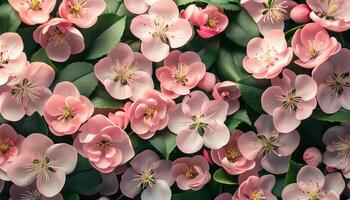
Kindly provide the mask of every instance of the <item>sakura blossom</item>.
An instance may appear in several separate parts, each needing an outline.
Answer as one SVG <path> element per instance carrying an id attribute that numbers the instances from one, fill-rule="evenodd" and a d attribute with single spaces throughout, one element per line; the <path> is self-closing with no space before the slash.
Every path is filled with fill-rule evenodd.
<path id="1" fill-rule="evenodd" d="M 311 20 L 309 14 L 310 16 L 311 11 L 312 11 L 310 7 L 306 4 L 298 4 L 297 6 L 293 7 L 293 8 L 290 13 L 290 17 L 293 21 L 297 23 L 302 24 L 309 22 Z"/>
<path id="2" fill-rule="evenodd" d="M 261 177 L 253 176 L 249 176 L 239 187 L 236 191 L 232 198 L 232 200 L 253 199 L 262 199 L 277 200 L 277 197 L 273 195 L 271 191 L 275 184 L 275 177 L 272 175 L 266 175 Z"/>
<path id="3" fill-rule="evenodd" d="M 239 90 L 237 86 L 234 82 L 228 81 L 223 81 L 225 82 L 220 82 L 214 85 L 212 93 L 213 98 L 216 100 L 225 100 L 228 104 L 229 105 L 228 112 L 227 114 L 230 115 L 234 114 L 240 107 L 239 101 L 238 99 L 241 95 Z"/>
<path id="4" fill-rule="evenodd" d="M 150 5 L 151 5 L 158 1 L 159 0 L 140 0 L 142 1 L 136 0 L 124 0 L 125 7 L 131 12 L 135 14 L 142 14 L 146 12 L 149 9 Z"/>
<path id="5" fill-rule="evenodd" d="M 56 195 L 52 197 L 47 197 L 42 194 L 39 192 L 35 183 L 33 183 L 28 186 L 22 187 L 15 185 L 16 184 L 11 185 L 10 190 L 10 199 L 8 200 L 15 200 L 20 199 L 18 200 L 27 199 L 31 199 L 50 200 L 63 200 L 63 196 L 59 193 Z"/>
<path id="6" fill-rule="evenodd" d="M 304 160 L 306 164 L 317 167 L 322 161 L 322 157 L 321 153 L 319 149 L 315 147 L 310 147 L 306 149 L 303 154 L 303 160 Z"/>

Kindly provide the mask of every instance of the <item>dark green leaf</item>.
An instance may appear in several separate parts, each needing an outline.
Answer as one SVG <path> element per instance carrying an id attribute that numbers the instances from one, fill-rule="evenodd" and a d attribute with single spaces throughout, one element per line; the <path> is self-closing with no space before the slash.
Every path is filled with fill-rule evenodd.
<path id="1" fill-rule="evenodd" d="M 168 130 L 158 132 L 153 138 L 149 139 L 149 141 L 151 144 L 153 146 L 163 155 L 165 159 L 169 159 L 169 156 L 176 146 L 176 135 L 172 133 Z"/>
<path id="2" fill-rule="evenodd" d="M 244 109 L 242 109 L 238 111 L 233 115 L 228 117 L 225 123 L 228 127 L 230 132 L 231 132 L 235 129 L 236 129 L 239 124 L 244 123 L 249 124 L 247 125 L 252 125 L 251 120 L 250 120 L 246 110 Z"/>
<path id="3" fill-rule="evenodd" d="M 54 64 L 48 57 L 45 51 L 46 50 L 42 48 L 40 49 L 31 57 L 30 61 L 33 62 L 43 62 L 51 66 L 55 71 L 56 72 L 58 72 L 58 70 Z"/>
<path id="4" fill-rule="evenodd" d="M 214 198 L 211 194 L 209 190 L 206 187 L 199 191 L 189 191 L 181 193 L 175 194 L 173 194 L 171 200 L 197 200 L 195 199 L 204 200 L 213 200 Z"/>
<path id="5" fill-rule="evenodd" d="M 227 185 L 234 185 L 238 184 L 234 181 L 233 176 L 230 175 L 225 172 L 224 169 L 220 168 L 221 169 L 216 170 L 214 174 L 213 173 L 213 178 L 216 182 Z"/>
<path id="6" fill-rule="evenodd" d="M 236 60 L 234 58 L 232 52 L 222 47 L 219 51 L 217 66 L 219 71 L 219 75 L 222 79 L 234 81 L 235 82 L 249 76 L 240 65 L 238 65 Z"/>
<path id="7" fill-rule="evenodd" d="M 41 133 L 47 135 L 48 133 L 48 128 L 46 124 L 44 119 L 36 112 L 31 116 L 26 116 L 21 120 L 16 122 L 12 122 L 10 123 L 15 130 L 22 135 L 27 136 L 30 134 L 35 133 Z"/>
<path id="8" fill-rule="evenodd" d="M 180 5 L 185 5 L 191 3 L 196 2 L 196 0 L 175 0 L 177 4 L 177 5 L 182 6 Z"/>
<path id="9" fill-rule="evenodd" d="M 119 7 L 122 2 L 122 0 L 105 0 L 106 6 L 106 8 L 104 12 L 106 14 L 110 14 L 108 13 L 114 14 L 116 13 Z"/>
<path id="10" fill-rule="evenodd" d="M 18 34 L 20 35 L 23 41 L 24 45 L 24 51 L 27 55 L 31 55 L 36 49 L 37 51 L 38 46 L 39 46 L 35 41 L 33 37 L 33 34 L 34 30 L 38 27 L 34 26 L 31 26 L 27 27 L 21 27 L 17 29 Z"/>
<path id="11" fill-rule="evenodd" d="M 109 108 L 115 109 L 116 108 L 122 108 L 124 106 L 124 102 L 122 101 L 111 98 L 107 98 L 99 96 L 96 96 L 91 99 L 91 100 L 95 108 L 100 108 L 104 109 Z"/>
<path id="12" fill-rule="evenodd" d="M 346 122 L 344 123 L 350 122 L 350 112 L 349 110 L 341 109 L 335 113 L 333 114 L 327 114 L 318 109 L 317 109 L 312 116 L 314 118 L 322 121 L 335 122 Z"/>
<path id="13" fill-rule="evenodd" d="M 80 200 L 79 195 L 76 193 L 71 193 L 65 194 L 66 193 L 63 194 L 64 200 Z"/>
<path id="14" fill-rule="evenodd" d="M 285 186 L 296 182 L 296 178 L 299 171 L 302 167 L 304 165 L 300 164 L 299 164 L 291 160 L 289 162 L 289 166 L 288 171 L 286 175 L 285 182 Z"/>
<path id="15" fill-rule="evenodd" d="M 217 58 L 220 46 L 220 41 L 217 39 L 216 39 L 211 42 L 207 43 L 198 53 L 200 55 L 202 62 L 206 65 L 207 71 L 212 66 L 216 59 Z"/>
<path id="16" fill-rule="evenodd" d="M 0 23 L 1 21 L 0 30 L 0 34 L 7 32 L 15 32 L 21 23 L 21 21 L 18 14 L 8 3 L 3 3 L 5 4 L 0 5 Z"/>
<path id="17" fill-rule="evenodd" d="M 136 154 L 142 152 L 144 150 L 152 148 L 152 147 L 148 141 L 146 140 L 141 139 L 138 135 L 137 134 L 133 133 L 133 132 L 129 134 L 130 139 L 133 147 Z"/>
<path id="18" fill-rule="evenodd" d="M 263 113 L 263 111 L 261 103 L 261 97 L 264 90 L 256 87 L 243 84 L 238 84 L 241 94 L 242 97 L 248 105 L 256 111 L 260 113 Z"/>

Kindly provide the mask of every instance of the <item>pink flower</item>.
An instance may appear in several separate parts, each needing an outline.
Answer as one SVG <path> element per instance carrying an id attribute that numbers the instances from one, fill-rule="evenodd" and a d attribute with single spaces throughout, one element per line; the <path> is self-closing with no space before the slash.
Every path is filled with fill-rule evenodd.
<path id="1" fill-rule="evenodd" d="M 175 2 L 171 0 L 160 0 L 151 5 L 150 9 L 148 10 L 148 14 L 139 15 L 132 20 L 130 27 L 131 32 L 138 38 L 142 41 L 141 46 L 141 51 L 144 56 L 151 61 L 158 62 L 162 60 L 168 56 L 170 47 L 173 48 L 178 48 L 185 45 L 189 41 L 192 36 L 192 28 L 190 24 L 187 20 L 179 18 L 179 11 L 177 6 Z"/>
<path id="2" fill-rule="evenodd" d="M 135 154 L 129 137 L 121 128 L 117 126 L 106 117 L 98 114 L 89 119 L 80 129 L 80 132 L 77 136 L 74 142 L 74 146 L 82 156 L 88 158 L 92 166 L 102 173 L 109 173 L 113 171 L 116 167 L 125 163 L 129 161 Z"/>
<path id="3" fill-rule="evenodd" d="M 323 112 L 330 114 L 337 112 L 341 107 L 350 110 L 350 50 L 343 48 L 340 52 L 335 55 L 331 57 L 325 62 L 318 67 L 313 70 L 312 75 L 313 79 L 317 82 L 318 86 L 317 97 L 318 103 Z"/>
<path id="4" fill-rule="evenodd" d="M 153 4 L 159 0 L 124 0 L 125 8 L 126 6 L 127 10 L 135 14 L 142 14 L 146 12 L 152 4 Z"/>
<path id="5" fill-rule="evenodd" d="M 350 1 L 346 0 L 306 0 L 306 1 L 308 5 L 312 10 L 310 14 L 310 18 L 315 22 L 319 24 L 329 30 L 337 32 L 342 32 L 348 30 L 350 27 L 350 15 L 349 11 L 350 5 Z"/>
<path id="6" fill-rule="evenodd" d="M 321 171 L 317 168 L 312 166 L 305 166 L 298 172 L 297 179 L 297 183 L 293 183 L 286 186 L 282 192 L 282 197 L 284 200 L 307 199 L 312 199 L 333 200 L 339 200 L 339 196 L 345 188 L 345 183 L 340 173 L 335 173 L 324 176 Z"/>
<path id="7" fill-rule="evenodd" d="M 57 84 L 54 89 L 53 94 L 45 103 L 44 108 L 44 117 L 46 121 L 49 126 L 50 131 L 54 134 L 58 136 L 70 135 L 76 132 L 82 124 L 90 118 L 94 111 L 93 105 L 87 97 L 81 95 L 76 87 L 73 83 L 65 81 Z"/>
<path id="8" fill-rule="evenodd" d="M 324 154 L 323 160 L 326 165 L 332 167 L 339 169 L 343 169 L 347 168 L 350 164 L 350 155 L 348 151 L 350 147 L 350 137 L 349 126 L 336 126 L 329 128 L 324 134 L 322 140 L 327 146 L 327 150 Z"/>
<path id="9" fill-rule="evenodd" d="M 309 22 L 311 20 L 309 16 L 309 15 L 311 12 L 312 11 L 310 7 L 306 4 L 300 3 L 302 4 L 299 4 L 292 9 L 290 13 L 290 17 L 293 21 L 297 23 L 302 24 Z"/>
<path id="10" fill-rule="evenodd" d="M 284 27 L 284 21 L 288 20 L 290 11 L 293 7 L 297 5 L 297 3 L 291 0 L 245 0 L 240 3 L 244 5 L 243 6 L 249 13 L 257 24 L 262 35 L 266 36 L 266 34 L 272 30 L 277 29 L 283 31 Z"/>
<path id="11" fill-rule="evenodd" d="M 51 84 L 55 76 L 54 70 L 48 65 L 44 63 L 40 62 L 34 62 L 27 65 L 24 72 L 19 76 L 12 80 L 6 85 L 1 88 L 2 92 L 0 96 L 0 112 L 3 117 L 8 120 L 13 121 L 17 121 L 21 119 L 25 114 L 31 116 L 35 111 L 42 115 L 43 111 L 44 104 L 47 100 L 52 94 L 48 88 Z"/>
<path id="12" fill-rule="evenodd" d="M 268 115 L 261 115 L 256 121 L 254 125 L 257 129 L 258 133 L 257 135 L 252 131 L 245 133 L 239 137 L 238 142 L 238 146 L 239 150 L 246 159 L 253 160 L 257 158 L 260 160 L 261 166 L 266 170 L 274 174 L 282 174 L 287 172 L 288 168 L 288 162 L 290 157 L 294 151 L 298 146 L 300 142 L 300 137 L 297 131 L 293 131 L 289 133 L 279 133 L 274 127 L 272 118 Z"/>
<path id="13" fill-rule="evenodd" d="M 297 30 L 293 37 L 292 42 L 292 47 L 294 52 L 299 59 L 295 61 L 295 63 L 305 68 L 313 68 L 318 66 L 325 62 L 329 57 L 337 53 L 341 49 L 341 45 L 334 37 L 330 37 L 326 30 L 323 27 L 316 23 L 309 23 L 303 28 Z"/>
<path id="14" fill-rule="evenodd" d="M 272 175 L 267 175 L 260 177 L 260 178 L 256 176 L 251 176 L 242 183 L 236 191 L 232 199 L 233 200 L 245 200 L 258 199 L 277 200 L 277 198 L 271 192 L 274 186 L 275 182 L 275 177 Z"/>
<path id="15" fill-rule="evenodd" d="M 302 120 L 307 119 L 311 115 L 313 110 L 316 108 L 317 102 L 315 97 L 317 92 L 317 84 L 312 78 L 305 74 L 297 75 L 289 69 L 285 69 L 283 72 L 283 78 L 279 78 L 277 77 L 271 80 L 272 86 L 266 89 L 261 98 L 262 106 L 265 111 L 266 112 L 273 117 L 273 121 L 274 125 L 279 132 L 283 133 L 287 133 L 292 131 L 297 128 Z"/>
<path id="16" fill-rule="evenodd" d="M 195 26 L 199 26 L 199 24 L 205 24 L 205 23 L 207 20 L 207 16 L 205 16 L 205 14 L 201 12 L 202 8 L 196 6 L 196 4 L 189 4 L 180 14 L 180 18 L 188 20 L 191 24 Z"/>
<path id="17" fill-rule="evenodd" d="M 161 83 L 161 89 L 164 94 L 169 97 L 174 99 L 181 95 L 185 95 L 189 93 L 191 89 L 197 86 L 201 79 L 205 76 L 206 68 L 200 57 L 197 53 L 190 51 L 183 53 L 176 50 L 172 51 L 164 61 L 164 66 L 157 69 L 155 74 Z"/>
<path id="18" fill-rule="evenodd" d="M 127 125 L 128 127 L 129 121 L 128 115 L 131 105 L 133 104 L 130 102 L 128 102 L 124 104 L 124 108 L 120 109 L 119 109 L 113 113 L 111 111 L 108 115 L 108 118 L 114 123 L 122 129 L 126 129 Z"/>
<path id="19" fill-rule="evenodd" d="M 27 24 L 30 25 L 40 24 L 44 23 L 49 20 L 50 14 L 53 10 L 57 1 L 55 0 L 8 0 L 11 5 L 15 10 L 19 12 L 19 15 L 22 21 Z"/>
<path id="20" fill-rule="evenodd" d="M 207 161 L 203 156 L 197 155 L 193 157 L 185 157 L 179 158 L 174 161 L 171 169 L 171 173 L 172 175 L 175 179 L 178 187 L 182 190 L 187 190 L 191 189 L 192 190 L 197 191 L 203 188 L 211 179 L 211 175 L 209 171 L 209 165 Z"/>
<path id="21" fill-rule="evenodd" d="M 230 193 L 223 193 L 219 195 L 214 199 L 217 200 L 232 200 L 232 196 L 233 197 Z"/>
<path id="22" fill-rule="evenodd" d="M 199 82 L 197 86 L 202 90 L 206 92 L 212 92 L 214 86 L 216 82 L 216 78 L 215 74 L 214 74 L 210 72 L 206 72 L 204 76 Z"/>
<path id="23" fill-rule="evenodd" d="M 246 71 L 253 74 L 253 77 L 259 79 L 270 79 L 276 77 L 291 61 L 293 57 L 293 52 L 291 47 L 287 47 L 287 43 L 286 41 L 284 32 L 279 30 L 273 30 L 267 33 L 266 33 L 264 38 L 254 38 L 249 41 L 247 48 L 247 54 L 243 61 L 243 66 Z"/>
<path id="24" fill-rule="evenodd" d="M 168 128 L 177 135 L 176 144 L 181 151 L 187 154 L 197 152 L 202 148 L 203 144 L 207 147 L 213 149 L 218 149 L 228 143 L 230 135 L 229 131 L 224 122 L 226 118 L 228 108 L 228 104 L 222 100 L 214 100 L 210 101 L 206 95 L 201 91 L 194 91 L 184 97 L 182 103 L 176 105 L 169 113 L 170 118 Z"/>
<path id="25" fill-rule="evenodd" d="M 66 19 L 70 22 L 76 24 L 78 27 L 83 28 L 88 28 L 92 26 L 96 23 L 98 16 L 102 14 L 106 7 L 106 4 L 104 0 L 63 0 L 59 7 L 59 13 L 60 17 Z"/>
<path id="26" fill-rule="evenodd" d="M 54 18 L 46 23 L 41 25 L 35 30 L 33 34 L 34 40 L 42 46 L 45 50 L 49 58 L 54 61 L 58 62 L 62 62 L 67 61 L 70 55 L 77 54 L 83 51 L 85 47 L 84 40 L 83 36 L 79 30 L 73 27 L 72 23 L 64 19 L 58 18 Z"/>
<path id="27" fill-rule="evenodd" d="M 253 160 L 249 160 L 244 157 L 240 151 L 238 147 L 238 140 L 239 136 L 243 134 L 240 130 L 234 130 L 231 134 L 231 136 L 229 142 L 224 146 L 219 149 L 215 150 L 211 150 L 211 155 L 213 160 L 217 165 L 221 167 L 228 173 L 232 175 L 236 175 L 241 174 L 245 172 L 254 168 L 255 167 L 255 163 Z"/>
<path id="28" fill-rule="evenodd" d="M 153 90 L 148 90 L 144 93 L 143 97 L 135 101 L 131 106 L 128 113 L 128 117 L 131 125 L 131 129 L 139 136 L 144 139 L 148 139 L 154 136 L 157 131 L 166 128 L 169 121 L 169 110 L 175 105 L 174 101 L 166 97 L 161 93 L 157 91 L 152 89 Z"/>
<path id="29" fill-rule="evenodd" d="M 171 191 L 170 186 L 174 184 L 174 179 L 169 172 L 172 166 L 172 161 L 166 160 L 161 160 L 153 151 L 149 150 L 145 150 L 133 158 L 130 162 L 131 167 L 127 169 L 121 178 L 120 187 L 121 191 L 125 196 L 133 199 L 136 195 L 142 191 L 141 200 L 171 200 Z"/>
<path id="30" fill-rule="evenodd" d="M 303 155 L 303 159 L 307 165 L 309 165 L 317 167 L 322 161 L 322 156 L 320 150 L 314 147 L 310 147 L 305 150 Z"/>
<path id="31" fill-rule="evenodd" d="M 73 171 L 77 162 L 77 151 L 70 145 L 61 143 L 59 144 L 55 144 L 46 136 L 42 134 L 35 134 L 35 133 L 28 136 L 24 141 L 22 145 L 22 153 L 8 166 L 8 177 L 13 183 L 21 187 L 24 187 L 29 185 L 35 181 L 39 192 L 47 197 L 52 197 L 58 194 L 64 186 L 66 175 Z"/>
<path id="32" fill-rule="evenodd" d="M 25 53 L 23 53 L 24 45 L 23 47 L 23 42 L 20 36 L 16 33 L 12 33 L 8 32 L 9 33 L 4 33 L 0 35 L 0 85 L 7 83 L 10 77 L 14 77 L 20 75 L 24 70 L 27 65 L 27 58 Z"/>
<path id="33" fill-rule="evenodd" d="M 216 84 L 213 88 L 212 95 L 215 100 L 225 100 L 228 104 L 229 106 L 227 115 L 231 115 L 237 111 L 239 109 L 240 105 L 238 98 L 241 96 L 240 92 L 237 86 L 234 82 L 228 81 L 223 81 L 225 82 L 220 82 Z"/>
<path id="34" fill-rule="evenodd" d="M 153 89 L 154 86 L 152 78 L 152 62 L 148 61 L 141 53 L 133 52 L 131 48 L 127 44 L 119 43 L 108 55 L 108 56 L 102 59 L 96 64 L 94 68 L 95 74 L 99 81 L 103 83 L 106 89 L 111 96 L 118 100 L 130 98 L 130 99 L 135 100 L 141 97 L 145 91 L 149 89 Z"/>
<path id="35" fill-rule="evenodd" d="M 23 187 L 18 186 L 14 184 L 10 186 L 10 199 L 8 200 L 14 200 L 31 199 L 50 200 L 64 200 L 62 195 L 59 192 L 58 194 L 53 196 L 54 197 L 47 197 L 40 193 L 37 188 L 36 184 L 33 181 L 33 183 L 27 186 Z"/>
<path id="36" fill-rule="evenodd" d="M 24 140 L 24 137 L 16 132 L 10 125 L 6 124 L 2 124 L 1 126 L 0 124 L 0 179 L 7 180 L 8 180 L 7 173 L 6 174 L 9 165 L 12 161 L 16 159 L 19 154 L 20 156 L 21 150 L 21 146 Z"/>

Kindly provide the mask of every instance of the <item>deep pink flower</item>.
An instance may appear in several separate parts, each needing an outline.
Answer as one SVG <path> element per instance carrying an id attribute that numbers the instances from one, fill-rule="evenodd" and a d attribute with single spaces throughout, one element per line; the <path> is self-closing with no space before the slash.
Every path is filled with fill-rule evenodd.
<path id="1" fill-rule="evenodd" d="M 212 92 L 214 86 L 216 82 L 216 78 L 215 74 L 214 74 L 210 72 L 206 72 L 204 76 L 199 82 L 197 86 L 202 90 L 206 92 Z"/>
<path id="2" fill-rule="evenodd" d="M 53 196 L 54 197 L 47 197 L 40 193 L 37 188 L 36 184 L 34 182 L 28 186 L 21 187 L 16 185 L 15 184 L 11 185 L 9 192 L 10 192 L 10 199 L 8 200 L 14 200 L 31 199 L 50 200 L 64 200 L 62 195 L 59 192 L 58 194 Z"/>
<path id="3" fill-rule="evenodd" d="M 340 52 L 335 55 L 331 57 L 325 62 L 318 67 L 313 70 L 312 75 L 313 79 L 318 83 L 317 99 L 318 103 L 323 112 L 330 114 L 338 111 L 342 107 L 346 109 L 350 110 L 350 50 L 343 48 Z"/>
<path id="4" fill-rule="evenodd" d="M 247 54 L 243 61 L 243 66 L 246 71 L 253 74 L 253 77 L 259 79 L 270 79 L 276 77 L 291 61 L 293 57 L 293 53 L 292 48 L 287 46 L 284 32 L 280 30 L 273 30 L 266 33 L 264 38 L 254 38 L 249 41 L 247 48 Z"/>
<path id="5" fill-rule="evenodd" d="M 272 86 L 266 89 L 261 98 L 262 106 L 265 112 L 274 117 L 273 118 L 274 125 L 279 132 L 283 133 L 287 133 L 292 131 L 297 128 L 302 120 L 307 119 L 311 115 L 313 110 L 316 108 L 317 102 L 315 97 L 317 92 L 317 84 L 312 78 L 305 74 L 297 75 L 289 69 L 285 69 L 283 72 L 283 78 L 277 77 L 271 80 Z"/>
<path id="6" fill-rule="evenodd" d="M 277 198 L 271 192 L 275 184 L 275 177 L 272 175 L 267 175 L 260 177 L 260 178 L 256 176 L 249 176 L 239 187 L 236 191 L 232 199 L 233 200 L 245 200 L 258 199 L 277 200 Z"/>
<path id="7" fill-rule="evenodd" d="M 322 161 L 322 157 L 321 153 L 319 149 L 315 147 L 310 147 L 306 149 L 303 154 L 303 159 L 307 165 L 309 165 L 317 167 Z"/>
<path id="8" fill-rule="evenodd" d="M 231 136 L 229 142 L 224 146 L 219 149 L 215 150 L 211 150 L 211 155 L 214 162 L 221 167 L 228 173 L 232 175 L 236 175 L 241 174 L 245 172 L 254 168 L 255 164 L 254 160 L 250 160 L 244 157 L 240 151 L 238 147 L 238 139 L 243 133 L 239 130 L 234 130 L 231 134 Z"/>
<path id="9" fill-rule="evenodd" d="M 199 26 L 199 24 L 205 24 L 205 23 L 208 19 L 208 18 L 205 14 L 201 12 L 202 8 L 196 6 L 196 4 L 189 4 L 180 14 L 180 18 L 182 18 L 188 20 L 191 24 L 195 26 Z"/>
<path id="10" fill-rule="evenodd" d="M 159 0 L 124 0 L 125 8 L 126 6 L 127 10 L 135 14 L 142 14 L 146 12 L 152 4 Z"/>
<path id="11" fill-rule="evenodd" d="M 297 23 L 302 24 L 309 22 L 311 20 L 309 16 L 309 15 L 311 12 L 312 11 L 310 7 L 306 4 L 300 3 L 302 4 L 299 4 L 292 9 L 290 13 L 290 17 L 293 21 Z"/>
<path id="12" fill-rule="evenodd" d="M 23 51 L 24 47 L 23 42 L 20 36 L 16 33 L 12 33 L 8 32 L 9 33 L 4 33 L 0 35 L 0 85 L 7 83 L 10 77 L 14 77 L 20 75 L 24 70 L 27 65 L 27 59 L 26 55 Z"/>
<path id="13" fill-rule="evenodd" d="M 52 197 L 58 194 L 64 186 L 66 175 L 73 171 L 77 162 L 77 152 L 72 146 L 62 143 L 58 144 L 54 144 L 50 138 L 42 134 L 34 134 L 29 135 L 24 141 L 22 145 L 22 152 L 8 167 L 8 171 L 7 171 L 9 179 L 15 184 L 21 187 L 24 187 L 29 185 L 35 181 L 39 192 L 47 197 Z"/>
<path id="14" fill-rule="evenodd" d="M 208 97 L 201 91 L 193 91 L 183 99 L 182 103 L 176 105 L 169 113 L 170 118 L 168 127 L 173 133 L 177 134 L 176 143 L 180 150 L 185 153 L 193 153 L 198 151 L 202 148 L 203 144 L 207 147 L 213 149 L 218 149 L 225 145 L 229 140 L 230 135 L 228 129 L 224 123 L 227 114 L 228 106 L 227 102 L 220 100 L 214 100 L 210 101 Z"/>
<path id="15" fill-rule="evenodd" d="M 141 198 L 143 200 L 171 200 L 171 191 L 170 186 L 172 186 L 175 180 L 169 172 L 170 172 L 172 165 L 172 161 L 166 160 L 161 160 L 153 151 L 149 150 L 145 150 L 133 158 L 130 162 L 131 167 L 127 169 L 121 178 L 120 187 L 121 191 L 126 197 L 133 198 L 142 191 Z"/>
<path id="16" fill-rule="evenodd" d="M 327 31 L 323 27 L 316 23 L 310 23 L 301 29 L 298 29 L 294 35 L 292 39 L 292 47 L 294 52 L 299 59 L 295 61 L 295 63 L 305 68 L 313 68 L 318 66 L 325 62 L 329 57 L 337 53 L 341 48 L 341 44 L 337 41 L 335 37 L 330 37 Z"/>
<path id="17" fill-rule="evenodd" d="M 81 95 L 76 87 L 73 83 L 65 81 L 57 84 L 54 89 L 53 94 L 45 103 L 44 110 L 44 117 L 46 121 L 49 126 L 50 131 L 54 134 L 58 136 L 69 135 L 74 133 L 78 130 L 82 123 L 86 121 L 90 118 L 94 111 L 94 107 L 90 100 L 86 97 Z"/>
<path id="18" fill-rule="evenodd" d="M 70 55 L 77 54 L 83 51 L 85 47 L 84 40 L 83 36 L 79 30 L 73 27 L 72 23 L 64 19 L 60 18 L 54 18 L 46 23 L 41 25 L 35 30 L 33 34 L 34 40 L 42 46 L 45 50 L 49 58 L 54 61 L 58 62 L 62 62 L 67 61 Z"/>
<path id="19" fill-rule="evenodd" d="M 113 171 L 116 167 L 125 163 L 129 161 L 135 154 L 129 137 L 121 128 L 117 126 L 111 121 L 107 117 L 98 114 L 89 119 L 80 129 L 80 132 L 77 136 L 74 142 L 74 146 L 82 156 L 86 157 L 90 161 L 91 165 L 99 171 L 103 173 L 108 173 Z"/>
<path id="20" fill-rule="evenodd" d="M 174 161 L 171 169 L 171 173 L 172 175 L 175 179 L 178 187 L 182 190 L 187 190 L 191 189 L 192 190 L 197 191 L 203 188 L 211 179 L 211 175 L 209 171 L 209 165 L 207 161 L 203 156 L 197 155 L 193 157 L 183 157 L 179 158 Z"/>
<path id="21" fill-rule="evenodd" d="M 199 82 L 204 76 L 206 72 L 206 68 L 200 57 L 196 52 L 188 51 L 183 53 L 177 50 L 170 53 L 164 60 L 164 66 L 157 69 L 155 74 L 161 83 L 161 89 L 163 93 L 167 96 L 171 98 L 176 98 L 182 95 L 187 95 L 191 89 L 197 86 Z"/>
<path id="22" fill-rule="evenodd" d="M 238 147 L 240 151 L 244 157 L 250 160 L 254 160 L 256 159 L 260 160 L 261 165 L 263 168 L 271 173 L 278 174 L 282 174 L 287 172 L 288 168 L 288 162 L 291 155 L 298 146 L 300 142 L 300 137 L 297 131 L 293 131 L 289 133 L 280 133 L 274 128 L 272 117 L 268 115 L 261 115 L 254 124 L 257 129 L 258 133 L 257 135 L 252 131 L 245 133 L 239 137 L 238 142 Z"/>
<path id="23" fill-rule="evenodd" d="M 112 113 L 111 111 L 108 115 L 108 118 L 114 123 L 122 129 L 126 129 L 129 123 L 129 119 L 128 115 L 130 108 L 132 104 L 131 102 L 126 102 L 128 103 L 125 103 L 123 108 L 119 109 Z"/>
<path id="24" fill-rule="evenodd" d="M 284 27 L 284 21 L 288 20 L 290 11 L 293 7 L 298 4 L 292 0 L 245 0 L 241 2 L 243 7 L 247 10 L 257 24 L 259 28 L 261 34 L 264 35 L 272 30 L 277 29 L 283 31 Z"/>
<path id="25" fill-rule="evenodd" d="M 8 1 L 15 10 L 19 12 L 19 15 L 22 21 L 27 24 L 30 25 L 40 24 L 44 23 L 49 20 L 50 14 L 53 10 L 55 6 L 56 2 L 56 0 L 8 0 Z"/>
<path id="26" fill-rule="evenodd" d="M 96 64 L 94 68 L 95 74 L 99 81 L 103 83 L 106 89 L 111 96 L 117 99 L 125 99 L 129 98 L 133 100 L 136 100 L 141 97 L 145 91 L 149 89 L 153 89 L 154 86 L 152 78 L 152 62 L 146 59 L 142 54 L 137 52 L 133 52 L 131 48 L 127 44 L 123 43 L 119 43 L 108 55 L 108 56 L 102 59 Z"/>
<path id="27" fill-rule="evenodd" d="M 105 10 L 106 6 L 106 4 L 104 0 L 63 0 L 59 7 L 59 13 L 60 17 L 66 19 L 70 22 L 76 24 L 78 27 L 83 28 L 88 28 L 92 26 L 96 23 L 98 16 Z"/>
<path id="28" fill-rule="evenodd" d="M 144 139 L 148 139 L 154 136 L 157 131 L 166 128 L 169 120 L 169 110 L 175 105 L 174 101 L 165 96 L 161 93 L 155 90 L 151 89 L 146 91 L 143 96 L 134 102 L 131 106 L 128 113 L 128 117 L 131 125 L 131 129 L 139 136 Z"/>
<path id="29" fill-rule="evenodd" d="M 350 14 L 349 10 L 350 6 L 350 1 L 346 0 L 306 0 L 307 3 L 309 7 L 313 10 L 310 14 L 310 18 L 315 22 L 319 24 L 329 30 L 337 32 L 342 32 L 348 30 L 350 27 Z"/>
<path id="30" fill-rule="evenodd" d="M 185 45 L 189 41 L 192 36 L 192 28 L 190 24 L 187 20 L 179 18 L 179 11 L 177 6 L 175 2 L 171 0 L 160 0 L 151 5 L 149 11 L 148 9 L 148 14 L 139 15 L 132 20 L 130 27 L 131 32 L 138 38 L 142 41 L 141 46 L 141 51 L 144 56 L 151 61 L 158 62 L 162 60 L 168 56 L 170 48 L 178 48 Z"/>
<path id="31" fill-rule="evenodd" d="M 297 179 L 297 183 L 290 184 L 285 187 L 282 193 L 282 197 L 284 200 L 307 199 L 335 200 L 339 200 L 339 197 L 345 187 L 345 183 L 340 173 L 335 173 L 324 176 L 321 171 L 317 168 L 312 166 L 305 166 L 298 172 Z"/>
<path id="32" fill-rule="evenodd" d="M 240 108 L 240 104 L 238 99 L 241 95 L 239 90 L 237 86 L 234 82 L 228 81 L 223 81 L 225 82 L 220 82 L 215 85 L 214 85 L 212 93 L 213 98 L 216 100 L 225 100 L 228 104 L 229 106 L 227 115 L 231 115 L 234 113 Z"/>
<path id="33" fill-rule="evenodd" d="M 1 88 L 0 89 L 2 92 L 0 96 L 0 112 L 3 117 L 8 120 L 13 121 L 18 121 L 25 115 L 31 116 L 35 111 L 42 115 L 43 111 L 44 104 L 49 98 L 52 94 L 48 88 L 51 84 L 55 76 L 55 73 L 51 66 L 41 62 L 33 62 L 26 67 L 24 72 L 19 76 L 12 80 Z"/>

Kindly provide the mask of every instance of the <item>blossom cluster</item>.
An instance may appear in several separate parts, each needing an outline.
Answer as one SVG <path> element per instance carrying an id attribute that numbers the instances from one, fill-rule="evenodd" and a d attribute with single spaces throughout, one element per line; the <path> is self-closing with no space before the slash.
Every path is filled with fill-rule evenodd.
<path id="1" fill-rule="evenodd" d="M 299 199 L 320 200 L 337 200 L 350 198 L 350 57 L 350 43 L 344 35 L 350 32 L 350 0 L 307 0 L 302 3 L 291 0 L 251 0 L 231 1 L 197 0 L 184 3 L 180 0 L 126 0 L 119 2 L 100 0 L 17 0 L 9 0 L 7 4 L 22 25 L 17 30 L 0 31 L 0 195 L 13 200 L 34 199 L 62 200 L 77 194 L 87 198 L 112 199 L 170 200 L 177 195 L 176 199 L 189 199 L 196 195 L 218 200 L 294 200 Z M 86 63 L 70 73 L 62 73 L 75 63 Z M 91 48 L 108 50 L 92 58 Z M 108 42 L 100 42 L 107 38 L 118 39 L 110 50 Z M 108 26 L 98 39 L 89 37 L 102 29 Z M 23 29 L 29 30 L 32 43 L 24 38 Z M 27 48 L 31 45 L 40 50 L 34 54 Z M 115 28 L 123 18 L 125 29 Z M 93 39 L 107 46 L 90 45 Z M 90 79 L 82 80 L 79 75 Z"/>

